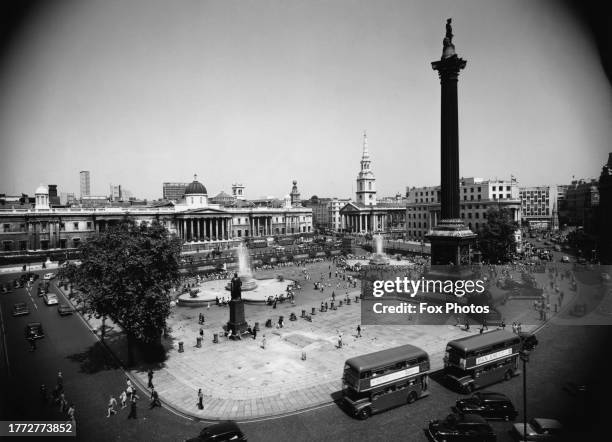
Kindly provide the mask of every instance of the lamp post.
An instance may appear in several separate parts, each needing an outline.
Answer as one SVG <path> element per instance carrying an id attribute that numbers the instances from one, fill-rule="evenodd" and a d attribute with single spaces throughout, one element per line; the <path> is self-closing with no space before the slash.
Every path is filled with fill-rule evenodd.
<path id="1" fill-rule="evenodd" d="M 523 363 L 523 405 L 524 423 L 523 421 L 524 440 L 527 440 L 527 395 L 526 366 L 529 359 L 529 352 L 522 350 L 520 353 L 520 358 Z"/>

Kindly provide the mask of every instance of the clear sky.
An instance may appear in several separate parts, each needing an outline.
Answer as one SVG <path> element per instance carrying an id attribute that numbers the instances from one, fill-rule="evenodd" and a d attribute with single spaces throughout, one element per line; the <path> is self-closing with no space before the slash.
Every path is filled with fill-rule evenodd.
<path id="1" fill-rule="evenodd" d="M 406 186 L 439 185 L 440 82 L 429 64 L 441 56 L 446 18 L 452 17 L 455 49 L 468 62 L 459 79 L 460 175 L 488 178 L 516 176 L 521 185 L 568 183 L 573 177 L 597 177 L 612 148 L 612 94 L 589 33 L 558 2 L 525 0 L 414 1 L 385 0 L 93 1 L 53 1 L 25 24 L 10 51 L 4 55 L 0 81 L 0 193 L 32 193 L 40 183 L 58 184 L 59 190 L 79 193 L 79 170 L 91 170 L 92 194 L 108 194 L 110 183 L 121 184 L 139 197 L 160 198 L 164 181 L 190 181 L 196 172 L 211 196 L 239 181 L 246 185 L 247 197 L 288 194 L 295 178 L 304 199 L 312 195 L 352 197 L 361 154 L 362 131 L 366 129 L 379 196 L 405 192 Z"/>

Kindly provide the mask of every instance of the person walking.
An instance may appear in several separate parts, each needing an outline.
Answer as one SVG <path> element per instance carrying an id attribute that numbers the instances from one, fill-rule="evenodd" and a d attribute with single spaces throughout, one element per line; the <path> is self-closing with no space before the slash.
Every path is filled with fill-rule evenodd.
<path id="1" fill-rule="evenodd" d="M 135 394 L 135 391 L 133 387 L 130 379 L 128 378 L 126 382 L 127 388 L 126 386 L 127 397 L 128 395 L 128 400 L 131 400 L 131 397 L 134 392 Z"/>
<path id="2" fill-rule="evenodd" d="M 59 407 L 59 411 L 62 412 L 66 411 L 67 409 L 68 404 L 64 393 L 61 393 L 60 396 Z"/>
<path id="3" fill-rule="evenodd" d="M 58 370 L 57 378 L 56 383 L 60 390 L 63 391 L 63 376 L 61 370 Z"/>
<path id="4" fill-rule="evenodd" d="M 70 406 L 67 411 L 67 414 L 72 423 L 75 424 L 75 407 L 74 403 L 71 403 Z"/>
<path id="5" fill-rule="evenodd" d="M 201 410 L 204 408 L 203 403 L 203 395 L 201 387 L 198 391 L 198 401 L 197 405 L 200 410 Z"/>
<path id="6" fill-rule="evenodd" d="M 161 403 L 157 392 L 154 388 L 152 388 L 151 397 L 150 409 L 151 409 L 157 406 L 161 407 Z"/>
<path id="7" fill-rule="evenodd" d="M 257 327 L 254 326 L 252 330 L 253 338 L 253 340 L 255 340 L 257 336 Z"/>
<path id="8" fill-rule="evenodd" d="M 266 346 L 266 339 L 265 335 L 263 335 L 261 348 L 265 350 Z"/>
<path id="9" fill-rule="evenodd" d="M 40 388 L 40 392 L 41 402 L 44 404 L 46 404 L 48 399 L 47 388 L 45 384 L 42 384 Z"/>
<path id="10" fill-rule="evenodd" d="M 127 418 L 130 419 L 137 419 L 137 406 L 136 402 L 138 398 L 137 394 L 134 391 L 131 396 L 130 403 L 130 412 Z"/>
<path id="11" fill-rule="evenodd" d="M 125 389 L 124 391 L 122 391 L 119 397 L 120 398 L 121 406 L 122 409 L 126 408 L 127 396 Z"/>
<path id="12" fill-rule="evenodd" d="M 148 372 L 148 388 L 153 388 L 153 384 L 152 382 L 154 374 L 152 369 L 149 369 Z"/>
<path id="13" fill-rule="evenodd" d="M 361 328 L 359 324 L 357 327 L 357 336 L 358 338 L 361 337 Z"/>
<path id="14" fill-rule="evenodd" d="M 109 418 L 112 415 L 116 414 L 115 406 L 116 407 L 117 406 L 117 402 L 115 398 L 111 395 L 110 395 L 108 404 L 107 409 L 107 416 L 105 417 Z"/>

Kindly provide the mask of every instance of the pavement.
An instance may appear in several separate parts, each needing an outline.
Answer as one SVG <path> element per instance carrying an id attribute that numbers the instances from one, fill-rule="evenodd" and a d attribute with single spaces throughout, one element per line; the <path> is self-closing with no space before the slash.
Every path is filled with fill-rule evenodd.
<path id="1" fill-rule="evenodd" d="M 250 421 L 285 415 L 315 408 L 333 402 L 341 391 L 341 378 L 345 360 L 352 357 L 404 344 L 416 345 L 429 353 L 432 371 L 443 368 L 443 352 L 448 341 L 479 332 L 474 326 L 469 333 L 456 325 L 454 317 L 441 325 L 362 326 L 361 337 L 355 335 L 361 316 L 360 304 L 353 301 L 360 292 L 360 287 L 336 288 L 341 279 L 328 278 L 329 261 L 321 263 L 308 265 L 312 280 L 305 280 L 300 266 L 255 272 L 255 278 L 271 278 L 281 273 L 287 278 L 299 281 L 303 288 L 296 293 L 295 306 L 288 302 L 278 303 L 276 309 L 265 305 L 245 304 L 245 315 L 249 325 L 259 322 L 260 330 L 255 340 L 249 337 L 235 342 L 224 337 L 222 328 L 229 318 L 229 308 L 217 306 L 194 308 L 175 306 L 168 321 L 170 328 L 168 339 L 162 339 L 168 355 L 162 364 L 142 363 L 130 372 L 130 377 L 146 389 L 148 368 L 155 370 L 153 382 L 164 405 L 177 413 L 199 420 L 223 420 Z M 533 307 L 533 300 L 509 300 L 505 305 L 503 314 L 508 326 L 515 320 L 522 323 L 524 331 L 536 330 L 544 324 Z M 120 360 L 126 361 L 125 339 L 119 326 L 107 321 L 106 344 Z M 336 295 L 336 303 L 348 295 L 353 303 L 322 313 L 318 311 L 321 301 L 330 303 L 332 290 Z M 565 306 L 570 305 L 575 295 L 566 286 L 570 281 L 556 278 L 555 282 L 565 293 Z M 333 287 L 326 287 L 323 293 L 314 290 L 313 282 L 321 276 Z M 549 273 L 534 274 L 539 286 L 545 287 L 551 277 Z M 282 314 L 284 318 L 284 328 L 267 328 L 263 325 L 270 319 L 275 325 Z M 200 387 L 204 394 L 204 410 L 197 409 L 197 392 Z M 301 311 L 311 312 L 314 306 L 316 310 L 311 322 L 301 318 Z M 98 330 L 101 324 L 99 319 L 86 318 L 92 330 Z M 204 333 L 201 348 L 195 345 L 201 327 Z M 205 314 L 205 324 L 198 324 L 199 313 Z M 288 320 L 292 311 L 297 317 L 296 321 Z M 219 343 L 212 343 L 215 332 L 219 337 Z M 342 348 L 338 347 L 338 335 L 342 335 Z M 184 351 L 179 353 L 179 342 L 183 342 Z M 552 293 L 551 304 L 557 300 Z"/>

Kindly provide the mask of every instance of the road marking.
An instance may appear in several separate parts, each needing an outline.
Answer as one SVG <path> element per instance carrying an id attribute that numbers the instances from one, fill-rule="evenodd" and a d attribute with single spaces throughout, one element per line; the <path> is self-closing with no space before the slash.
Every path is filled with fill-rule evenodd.
<path id="1" fill-rule="evenodd" d="M 31 300 L 31 301 L 37 311 L 38 307 L 34 300 L 34 299 L 31 294 L 30 286 L 28 284 L 26 287 L 26 291 Z"/>

